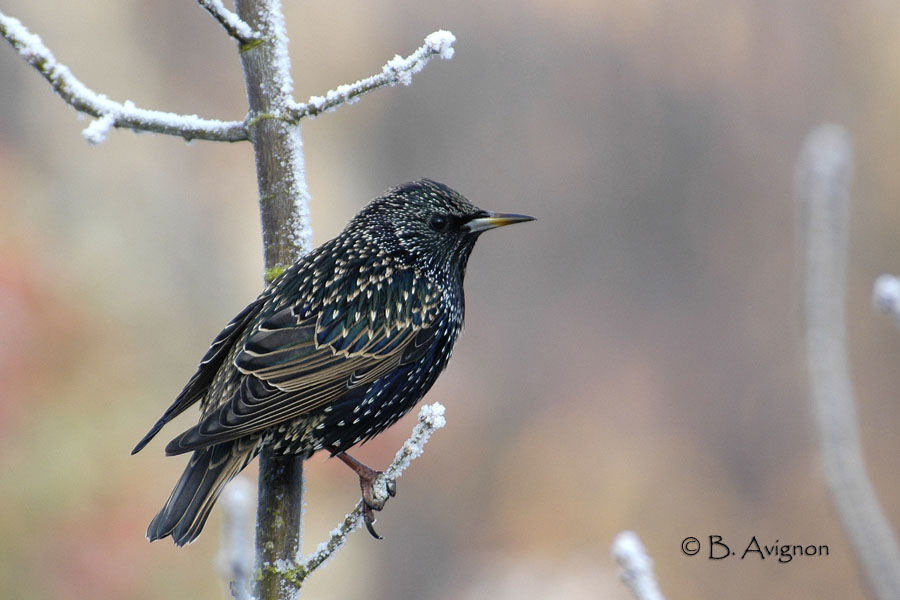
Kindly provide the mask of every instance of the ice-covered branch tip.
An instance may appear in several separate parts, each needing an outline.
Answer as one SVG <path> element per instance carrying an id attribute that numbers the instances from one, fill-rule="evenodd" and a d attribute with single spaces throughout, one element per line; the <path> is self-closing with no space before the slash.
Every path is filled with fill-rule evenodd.
<path id="1" fill-rule="evenodd" d="M 637 600 L 665 600 L 659 588 L 653 570 L 653 562 L 647 553 L 637 534 L 632 531 L 624 531 L 617 535 L 613 542 L 612 553 L 621 568 L 620 577 L 629 588 Z"/>
<path id="2" fill-rule="evenodd" d="M 445 426 L 444 406 L 437 402 L 430 405 L 424 405 L 420 410 L 417 423 L 410 436 L 397 453 L 391 464 L 375 482 L 375 500 L 379 501 L 388 498 L 386 481 L 399 478 L 412 461 L 422 454 L 424 446 L 435 431 Z M 276 569 L 289 581 L 299 588 L 310 574 L 325 563 L 331 556 L 345 544 L 349 534 L 362 525 L 363 504 L 361 500 L 357 505 L 336 528 L 331 531 L 328 539 L 320 543 L 316 549 L 307 559 L 296 565 L 285 564 L 275 565 Z"/>
<path id="3" fill-rule="evenodd" d="M 184 115 L 138 108 L 132 102 L 118 103 L 90 89 L 72 74 L 68 67 L 56 61 L 54 56 L 37 35 L 32 33 L 18 20 L 0 12 L 0 33 L 26 61 L 36 69 L 48 81 L 55 92 L 66 102 L 77 110 L 95 117 L 99 120 L 85 129 L 83 135 L 90 144 L 102 142 L 111 127 L 153 132 L 182 137 L 187 140 L 200 139 L 234 142 L 248 139 L 244 121 L 221 121 L 201 118 L 195 115 Z"/>
<path id="4" fill-rule="evenodd" d="M 238 15 L 224 7 L 221 0 L 198 0 L 198 3 L 212 15 L 222 26 L 229 34 L 243 45 L 250 44 L 260 39 L 260 35 L 251 28 L 248 24 L 238 17 Z"/>
<path id="5" fill-rule="evenodd" d="M 427 35 L 424 44 L 413 53 L 405 58 L 397 55 L 383 66 L 381 73 L 358 81 L 352 84 L 345 84 L 327 92 L 324 96 L 313 96 L 305 103 L 300 103 L 290 107 L 287 115 L 290 119 L 295 120 L 333 110 L 343 104 L 351 104 L 357 101 L 361 95 L 382 87 L 400 84 L 410 85 L 413 75 L 421 71 L 432 57 L 439 56 L 443 59 L 453 58 L 455 37 L 450 31 L 440 30 Z"/>
<path id="6" fill-rule="evenodd" d="M 892 275 L 885 274 L 878 277 L 875 282 L 873 288 L 873 305 L 876 310 L 886 315 L 893 317 L 899 328 L 900 326 L 900 279 Z"/>

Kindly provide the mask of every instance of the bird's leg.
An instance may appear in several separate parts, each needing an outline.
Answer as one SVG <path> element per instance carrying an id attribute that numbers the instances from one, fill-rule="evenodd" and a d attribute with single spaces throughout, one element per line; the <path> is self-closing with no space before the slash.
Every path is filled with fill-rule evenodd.
<path id="1" fill-rule="evenodd" d="M 385 485 L 388 496 L 378 497 L 375 490 L 375 480 L 384 472 L 373 469 L 344 452 L 335 455 L 356 473 L 359 478 L 363 504 L 363 516 L 366 527 L 370 534 L 377 539 L 383 539 L 374 529 L 373 525 L 375 521 L 374 512 L 382 510 L 388 498 L 396 495 L 396 483 L 392 480 L 386 480 Z"/>

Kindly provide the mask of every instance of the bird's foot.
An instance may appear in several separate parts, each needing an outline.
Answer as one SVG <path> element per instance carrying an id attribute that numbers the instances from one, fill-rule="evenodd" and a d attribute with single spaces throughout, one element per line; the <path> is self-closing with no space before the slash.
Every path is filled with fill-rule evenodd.
<path id="1" fill-rule="evenodd" d="M 373 526 L 376 521 L 374 513 L 383 509 L 388 499 L 396 495 L 396 481 L 385 477 L 382 471 L 373 469 L 349 455 L 345 453 L 335 455 L 356 472 L 359 478 L 363 504 L 363 516 L 365 525 L 370 534 L 377 539 L 384 539 L 375 530 Z"/>

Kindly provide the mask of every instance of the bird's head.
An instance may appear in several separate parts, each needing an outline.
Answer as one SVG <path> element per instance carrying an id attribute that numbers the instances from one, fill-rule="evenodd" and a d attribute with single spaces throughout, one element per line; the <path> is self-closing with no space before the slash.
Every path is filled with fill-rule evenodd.
<path id="1" fill-rule="evenodd" d="M 442 276 L 463 275 L 469 255 L 479 235 L 487 230 L 515 223 L 534 220 L 530 216 L 489 212 L 476 207 L 463 196 L 445 185 L 428 179 L 420 179 L 391 189 L 368 205 L 351 223 L 369 232 L 385 250 L 401 256 L 410 264 L 436 277 Z"/>

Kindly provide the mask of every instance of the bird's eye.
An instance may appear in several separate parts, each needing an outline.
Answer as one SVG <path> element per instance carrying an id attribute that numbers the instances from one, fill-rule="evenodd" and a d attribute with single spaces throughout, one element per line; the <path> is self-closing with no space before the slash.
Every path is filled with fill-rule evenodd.
<path id="1" fill-rule="evenodd" d="M 438 214 L 433 216 L 430 221 L 430 225 L 433 230 L 440 232 L 444 232 L 448 231 L 450 225 L 450 221 L 447 216 Z"/>

